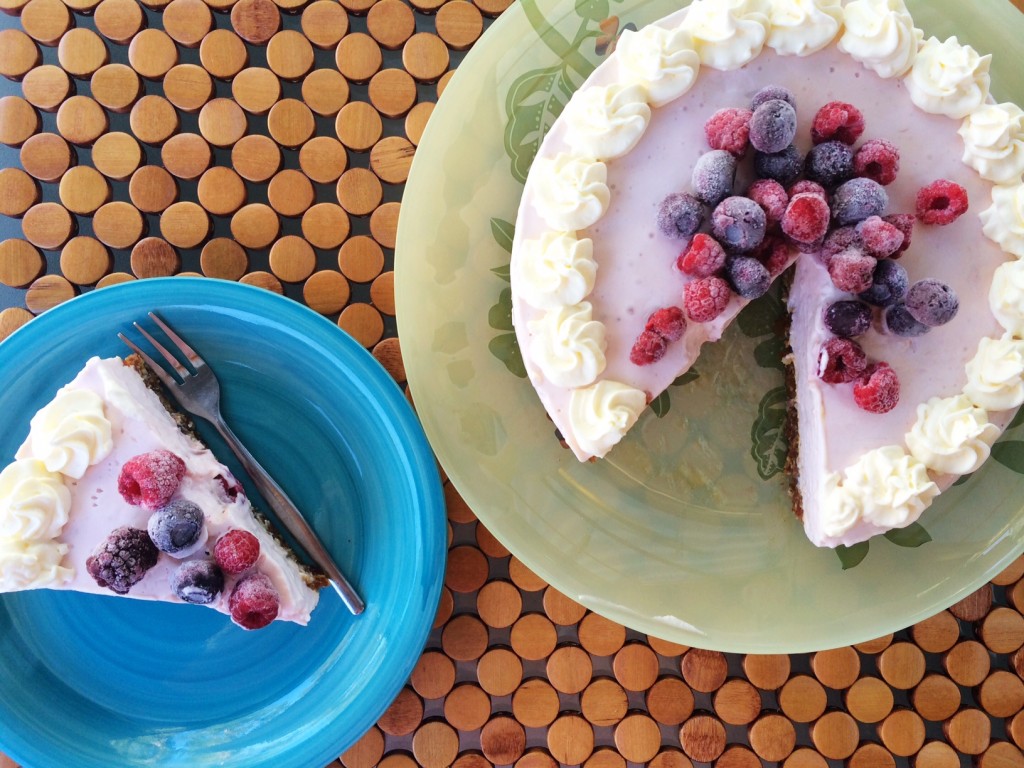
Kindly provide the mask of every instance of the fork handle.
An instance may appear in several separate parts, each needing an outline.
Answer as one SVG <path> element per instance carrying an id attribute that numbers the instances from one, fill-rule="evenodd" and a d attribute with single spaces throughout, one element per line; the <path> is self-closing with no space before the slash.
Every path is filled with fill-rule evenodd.
<path id="1" fill-rule="evenodd" d="M 260 492 L 265 498 L 288 530 L 312 559 L 327 575 L 333 587 L 349 610 L 356 615 L 363 612 L 365 605 L 291 500 L 275 481 L 263 468 L 223 420 L 218 418 L 211 422 L 238 458 Z"/>

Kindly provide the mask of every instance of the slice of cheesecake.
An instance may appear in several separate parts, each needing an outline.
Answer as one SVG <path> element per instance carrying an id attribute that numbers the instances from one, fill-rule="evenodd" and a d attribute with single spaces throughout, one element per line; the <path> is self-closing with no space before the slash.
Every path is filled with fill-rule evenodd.
<path id="1" fill-rule="evenodd" d="M 266 518 L 253 508 L 239 484 L 197 436 L 191 419 L 171 407 L 154 376 L 134 355 L 127 360 L 94 358 L 31 419 L 29 433 L 12 462 L 0 474 L 0 592 L 45 588 L 170 602 L 199 604 L 218 610 L 246 629 L 256 629 L 278 620 L 306 624 L 318 600 L 318 590 L 328 583 L 323 575 L 300 563 Z"/>

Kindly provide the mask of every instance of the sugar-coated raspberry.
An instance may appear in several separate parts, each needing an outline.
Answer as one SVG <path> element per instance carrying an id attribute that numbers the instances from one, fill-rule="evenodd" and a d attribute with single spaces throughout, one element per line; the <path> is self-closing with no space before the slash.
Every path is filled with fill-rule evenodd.
<path id="1" fill-rule="evenodd" d="M 705 215 L 704 206 L 692 195 L 685 193 L 672 193 L 665 197 L 659 206 L 657 217 L 657 225 L 660 232 L 671 238 L 680 239 L 689 237 L 697 231 L 702 223 Z"/>
<path id="2" fill-rule="evenodd" d="M 108 588 L 118 594 L 125 594 L 144 577 L 147 572 L 156 565 L 159 553 L 145 530 L 127 526 L 115 528 L 86 560 L 86 569 L 99 586 Z"/>
<path id="3" fill-rule="evenodd" d="M 828 188 L 832 188 L 851 178 L 853 174 L 853 152 L 849 146 L 839 141 L 828 141 L 816 145 L 809 151 L 805 160 L 804 171 L 806 178 Z"/>
<path id="4" fill-rule="evenodd" d="M 886 222 L 894 225 L 903 233 L 904 237 L 901 245 L 891 258 L 897 258 L 909 248 L 912 242 L 913 228 L 916 217 L 912 214 L 890 214 L 882 217 Z"/>
<path id="5" fill-rule="evenodd" d="M 895 408 L 899 401 L 900 389 L 900 383 L 897 374 L 886 362 L 879 362 L 866 370 L 862 379 L 854 383 L 853 392 L 855 402 L 862 409 L 872 413 L 885 413 Z"/>
<path id="6" fill-rule="evenodd" d="M 656 331 L 645 329 L 638 336 L 630 352 L 630 361 L 634 364 L 640 366 L 648 365 L 658 361 L 664 356 L 667 350 L 668 340 Z"/>
<path id="7" fill-rule="evenodd" d="M 818 375 L 824 381 L 831 384 L 848 383 L 861 377 L 867 368 L 867 357 L 860 345 L 847 338 L 831 338 L 824 343 L 820 349 L 818 363 Z"/>
<path id="8" fill-rule="evenodd" d="M 834 229 L 827 234 L 823 243 L 818 252 L 818 259 L 824 266 L 828 267 L 833 257 L 837 254 L 851 247 L 860 250 L 860 243 L 854 227 L 847 226 Z"/>
<path id="9" fill-rule="evenodd" d="M 771 283 L 771 277 L 766 266 L 757 259 L 750 256 L 738 256 L 730 259 L 726 268 L 729 282 L 734 292 L 746 299 L 755 299 L 766 293 Z"/>
<path id="10" fill-rule="evenodd" d="M 231 529 L 216 542 L 214 549 L 214 556 L 218 564 L 225 573 L 235 575 L 243 572 L 253 566 L 259 558 L 260 552 L 260 543 L 257 537 L 250 532 L 242 529 Z"/>
<path id="11" fill-rule="evenodd" d="M 851 338 L 862 335 L 868 331 L 871 325 L 872 313 L 870 307 L 861 301 L 853 300 L 842 300 L 830 304 L 826 309 L 824 315 L 825 326 L 836 336 L 846 338 Z"/>
<path id="12" fill-rule="evenodd" d="M 824 238 L 828 230 L 830 219 L 830 210 L 828 204 L 819 195 L 808 193 L 801 193 L 796 195 L 791 199 L 781 222 L 781 229 L 786 236 L 797 243 L 808 244 L 818 243 Z"/>
<path id="13" fill-rule="evenodd" d="M 779 99 L 786 102 L 796 110 L 797 106 L 795 97 L 791 91 L 783 86 L 775 85 L 769 85 L 760 89 L 754 96 L 751 103 L 751 110 L 755 110 L 767 101 Z"/>
<path id="14" fill-rule="evenodd" d="M 676 341 L 682 336 L 686 326 L 686 322 L 682 308 L 674 306 L 658 309 L 650 315 L 646 324 L 645 330 L 657 332 L 669 342 Z"/>
<path id="15" fill-rule="evenodd" d="M 804 193 L 819 195 L 827 204 L 830 199 L 829 195 L 825 188 L 820 184 L 814 181 L 807 179 L 802 179 L 791 185 L 787 191 L 790 197 Z"/>
<path id="16" fill-rule="evenodd" d="M 968 195 L 964 188 L 954 182 L 942 179 L 935 181 L 919 190 L 916 202 L 916 210 L 917 216 L 924 224 L 939 225 L 946 225 L 951 223 L 961 216 L 969 207 Z"/>
<path id="17" fill-rule="evenodd" d="M 753 255 L 764 265 L 772 279 L 782 273 L 789 265 L 792 259 L 793 255 L 790 245 L 782 237 L 774 235 L 768 235 Z"/>
<path id="18" fill-rule="evenodd" d="M 677 259 L 676 266 L 683 273 L 697 277 L 706 277 L 717 273 L 724 267 L 726 259 L 726 253 L 720 244 L 711 236 L 703 233 L 698 233 L 693 238 L 686 249 Z"/>
<path id="19" fill-rule="evenodd" d="M 762 103 L 754 110 L 749 127 L 749 139 L 752 146 L 759 151 L 766 153 L 780 152 L 792 144 L 797 132 L 797 121 L 795 109 L 786 101 L 779 99 L 772 99 Z"/>
<path id="20" fill-rule="evenodd" d="M 780 152 L 772 153 L 755 152 L 754 161 L 755 174 L 759 178 L 770 178 L 787 187 L 797 179 L 803 170 L 804 158 L 795 145 L 791 145 Z"/>
<path id="21" fill-rule="evenodd" d="M 755 202 L 748 198 L 737 196 L 725 198 L 712 212 L 712 229 L 714 237 L 729 251 L 745 252 L 755 249 L 763 240 L 766 230 L 766 218 L 764 210 Z"/>
<path id="22" fill-rule="evenodd" d="M 856 225 L 856 231 L 865 252 L 877 259 L 888 258 L 897 252 L 902 245 L 904 238 L 903 232 L 893 224 L 876 215 L 863 220 Z"/>
<path id="23" fill-rule="evenodd" d="M 753 200 L 764 210 L 766 217 L 766 225 L 768 230 L 774 229 L 781 220 L 789 201 L 789 196 L 783 186 L 773 179 L 758 179 L 752 183 L 746 192 L 746 196 Z"/>
<path id="24" fill-rule="evenodd" d="M 853 224 L 874 215 L 881 215 L 888 204 L 888 196 L 883 187 L 873 180 L 865 178 L 854 178 L 844 183 L 834 191 L 831 203 L 833 216 L 839 225 Z"/>
<path id="25" fill-rule="evenodd" d="M 876 260 L 856 248 L 852 247 L 839 252 L 831 258 L 828 267 L 829 274 L 834 285 L 840 290 L 858 294 L 870 289 L 876 264 Z"/>
<path id="26" fill-rule="evenodd" d="M 859 109 L 852 105 L 844 102 L 834 101 L 824 105 L 815 116 L 812 126 L 812 140 L 816 145 L 834 139 L 852 146 L 864 132 L 865 124 L 863 115 Z"/>
<path id="27" fill-rule="evenodd" d="M 241 627 L 251 630 L 263 628 L 271 623 L 278 615 L 280 604 L 280 596 L 269 577 L 258 572 L 247 575 L 237 582 L 229 598 L 229 608 L 232 620 Z"/>
<path id="28" fill-rule="evenodd" d="M 909 282 L 906 270 L 896 262 L 890 259 L 879 260 L 873 274 L 871 287 L 858 295 L 860 299 L 875 306 L 886 307 L 903 300 L 908 288 Z"/>
<path id="29" fill-rule="evenodd" d="M 194 503 L 185 499 L 175 499 L 152 514 L 148 520 L 147 531 L 154 544 L 160 551 L 173 555 L 185 552 L 197 544 L 204 528 L 204 515 L 202 509 Z"/>
<path id="30" fill-rule="evenodd" d="M 918 321 L 930 327 L 936 327 L 948 323 L 958 313 L 959 303 L 956 292 L 948 285 L 937 280 L 929 278 L 917 282 L 908 288 L 904 302 L 907 310 Z"/>
<path id="31" fill-rule="evenodd" d="M 736 169 L 736 157 L 724 150 L 713 150 L 702 155 L 697 161 L 693 170 L 691 180 L 696 198 L 709 205 L 717 205 L 720 201 L 731 193 Z"/>
<path id="32" fill-rule="evenodd" d="M 742 157 L 746 151 L 749 140 L 749 125 L 753 112 L 749 110 L 737 108 L 718 109 L 705 124 L 704 129 L 709 146 L 713 149 L 724 150 L 736 157 Z"/>
<path id="33" fill-rule="evenodd" d="M 171 574 L 169 582 L 172 590 L 179 598 L 188 603 L 205 605 L 214 601 L 224 588 L 224 576 L 222 571 L 214 562 L 207 560 L 190 560 L 183 563 Z"/>
<path id="34" fill-rule="evenodd" d="M 154 510 L 164 506 L 171 498 L 177 489 L 186 471 L 186 466 L 183 460 L 168 450 L 160 449 L 137 455 L 130 459 L 122 466 L 118 480 L 118 492 L 130 504 Z"/>
<path id="35" fill-rule="evenodd" d="M 897 176 L 900 168 L 900 156 L 898 148 L 892 143 L 882 139 L 873 139 L 864 143 L 856 152 L 853 159 L 853 171 L 856 176 L 869 178 L 884 186 L 891 184 Z"/>
<path id="36" fill-rule="evenodd" d="M 684 305 L 687 317 L 694 322 L 704 323 L 713 320 L 723 312 L 731 299 L 732 293 L 728 283 L 720 277 L 711 276 L 698 279 L 686 284 L 684 288 Z"/>
<path id="37" fill-rule="evenodd" d="M 903 302 L 898 302 L 885 308 L 882 318 L 882 327 L 886 333 L 909 338 L 920 336 L 930 331 L 929 326 L 919 322 L 908 312 Z"/>

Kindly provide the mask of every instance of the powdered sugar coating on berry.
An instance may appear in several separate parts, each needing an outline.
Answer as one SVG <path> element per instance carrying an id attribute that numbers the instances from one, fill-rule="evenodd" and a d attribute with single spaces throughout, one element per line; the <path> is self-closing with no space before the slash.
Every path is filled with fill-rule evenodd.
<path id="1" fill-rule="evenodd" d="M 656 332 L 670 342 L 678 340 L 682 336 L 686 326 L 683 310 L 675 306 L 658 309 L 651 314 L 644 329 Z"/>
<path id="2" fill-rule="evenodd" d="M 901 249 L 904 239 L 903 231 L 895 225 L 878 216 L 871 216 L 857 224 L 855 230 L 866 253 L 877 259 L 882 259 L 890 257 Z"/>
<path id="3" fill-rule="evenodd" d="M 791 145 L 796 135 L 797 127 L 796 112 L 792 105 L 782 99 L 771 99 L 760 104 L 754 111 L 750 121 L 749 130 L 750 143 L 759 151 L 770 154 L 782 151 Z"/>
<path id="4" fill-rule="evenodd" d="M 175 572 L 171 574 L 169 582 L 172 591 L 185 602 L 192 604 L 208 605 L 214 601 L 224 588 L 224 575 L 220 568 L 212 561 L 196 559 L 183 562 Z"/>
<path id="5" fill-rule="evenodd" d="M 859 407 L 869 412 L 879 414 L 886 413 L 896 407 L 899 401 L 900 391 L 900 382 L 896 373 L 887 363 L 881 362 L 869 368 L 862 379 L 854 384 L 853 390 L 854 400 Z"/>
<path id="6" fill-rule="evenodd" d="M 698 233 L 693 238 L 686 249 L 677 260 L 677 268 L 685 274 L 697 277 L 705 277 L 713 275 L 721 271 L 726 261 L 726 253 L 720 244 L 711 236 L 703 233 Z"/>
<path id="7" fill-rule="evenodd" d="M 688 238 L 697 232 L 703 221 L 705 213 L 703 205 L 693 196 L 687 193 L 671 193 L 664 198 L 659 207 L 657 218 L 657 225 L 660 232 L 666 236 L 678 239 Z"/>
<path id="8" fill-rule="evenodd" d="M 865 127 L 864 117 L 860 110 L 852 104 L 838 101 L 833 101 L 822 106 L 816 114 L 812 124 L 812 140 L 816 145 L 834 139 L 849 145 L 854 145 L 864 131 Z"/>
<path id="9" fill-rule="evenodd" d="M 788 187 L 798 178 L 803 169 L 804 157 L 795 145 L 791 145 L 780 152 L 770 153 L 756 152 L 754 160 L 755 172 L 758 178 L 771 178 Z"/>
<path id="10" fill-rule="evenodd" d="M 959 308 L 959 300 L 955 291 L 948 285 L 936 279 L 926 278 L 915 283 L 908 289 L 905 300 L 906 309 L 916 320 L 930 327 L 936 327 L 946 324 L 956 316 Z"/>
<path id="11" fill-rule="evenodd" d="M 922 188 L 918 193 L 916 203 L 916 212 L 919 220 L 926 224 L 937 225 L 947 225 L 953 222 L 968 210 L 969 204 L 967 192 L 962 186 L 949 180 L 940 179 Z"/>
<path id="12" fill-rule="evenodd" d="M 731 192 L 736 171 L 736 157 L 724 150 L 713 150 L 701 156 L 696 163 L 692 173 L 691 182 L 696 198 L 709 205 L 716 205 Z"/>
<path id="13" fill-rule="evenodd" d="M 829 274 L 836 288 L 851 293 L 861 293 L 868 290 L 872 286 L 873 275 L 876 265 L 876 260 L 856 248 L 850 247 L 831 257 L 828 267 Z"/>
<path id="14" fill-rule="evenodd" d="M 862 376 L 867 367 L 867 357 L 860 345 L 850 339 L 837 337 L 829 339 L 823 344 L 819 353 L 818 368 L 818 375 L 824 382 L 832 384 L 847 383 L 855 380 Z"/>
<path id="15" fill-rule="evenodd" d="M 728 283 L 720 277 L 710 276 L 692 281 L 684 286 L 684 305 L 687 316 L 691 321 L 703 323 L 712 321 L 724 311 L 732 296 L 732 292 Z"/>
<path id="16" fill-rule="evenodd" d="M 856 176 L 869 178 L 884 186 L 891 184 L 897 177 L 900 167 L 900 156 L 898 148 L 890 142 L 883 139 L 873 139 L 866 142 L 856 150 L 853 160 L 853 172 Z"/>
<path id="17" fill-rule="evenodd" d="M 825 310 L 824 322 L 827 329 L 836 336 L 846 338 L 853 338 L 864 334 L 870 329 L 872 316 L 871 308 L 862 301 L 852 300 L 842 300 L 831 303 Z"/>
<path id="18" fill-rule="evenodd" d="M 773 179 L 758 179 L 752 183 L 745 194 L 764 210 L 766 217 L 766 225 L 769 231 L 774 229 L 780 222 L 786 210 L 790 196 L 782 185 Z"/>
<path id="19" fill-rule="evenodd" d="M 742 157 L 746 151 L 749 141 L 749 124 L 753 114 L 751 110 L 736 108 L 725 108 L 717 111 L 709 118 L 704 127 L 705 136 L 710 147 L 717 150 L 724 150 L 736 157 Z"/>
<path id="20" fill-rule="evenodd" d="M 229 608 L 233 622 L 247 630 L 260 629 L 270 624 L 277 616 L 280 604 L 280 596 L 269 577 L 262 573 L 257 572 L 245 576 L 237 582 L 229 598 Z"/>
<path id="21" fill-rule="evenodd" d="M 186 471 L 186 466 L 183 460 L 168 450 L 158 449 L 132 458 L 123 465 L 118 478 L 118 490 L 122 497 L 130 504 L 155 510 L 165 505 L 177 490 Z"/>
<path id="22" fill-rule="evenodd" d="M 837 141 L 826 141 L 812 147 L 806 156 L 804 170 L 807 178 L 827 188 L 833 188 L 852 177 L 854 170 L 854 156 L 850 147 L 844 143 Z"/>
<path id="23" fill-rule="evenodd" d="M 766 266 L 757 259 L 749 256 L 738 256 L 732 258 L 728 261 L 726 269 L 730 285 L 737 294 L 746 299 L 758 298 L 766 293 L 771 283 L 771 276 Z"/>
<path id="24" fill-rule="evenodd" d="M 832 198 L 831 205 L 834 218 L 838 224 L 843 225 L 856 223 L 874 215 L 881 215 L 888 205 L 888 196 L 883 187 L 875 181 L 865 178 L 854 178 L 842 184 L 835 192 Z"/>
<path id="25" fill-rule="evenodd" d="M 795 242 L 803 244 L 814 244 L 822 242 L 828 230 L 830 219 L 830 210 L 828 204 L 819 195 L 808 193 L 801 193 L 794 196 L 790 201 L 781 222 L 781 228 L 784 234 Z"/>
<path id="26" fill-rule="evenodd" d="M 777 85 L 768 85 L 760 89 L 753 97 L 751 103 L 751 110 L 755 110 L 767 101 L 776 100 L 781 100 L 786 102 L 795 110 L 797 106 L 796 100 L 794 94 L 788 88 Z"/>
<path id="27" fill-rule="evenodd" d="M 251 532 L 241 529 L 232 529 L 219 538 L 214 548 L 214 555 L 217 563 L 225 573 L 235 575 L 243 572 L 255 565 L 260 555 L 260 542 Z"/>
<path id="28" fill-rule="evenodd" d="M 906 270 L 896 262 L 890 259 L 879 260 L 873 274 L 871 287 L 859 295 L 860 299 L 877 307 L 886 307 L 903 300 L 909 285 L 909 278 Z"/>
<path id="29" fill-rule="evenodd" d="M 114 529 L 86 561 L 86 568 L 89 573 L 101 587 L 105 587 L 118 594 L 127 594 L 133 586 L 141 580 L 149 570 L 155 566 L 160 554 L 145 530 L 128 526 L 124 526 Z"/>
<path id="30" fill-rule="evenodd" d="M 763 240 L 766 230 L 766 218 L 764 210 L 754 201 L 744 197 L 733 196 L 725 199 L 716 207 L 712 214 L 712 230 L 715 237 L 727 250 L 742 252 L 750 251 L 758 247 Z"/>

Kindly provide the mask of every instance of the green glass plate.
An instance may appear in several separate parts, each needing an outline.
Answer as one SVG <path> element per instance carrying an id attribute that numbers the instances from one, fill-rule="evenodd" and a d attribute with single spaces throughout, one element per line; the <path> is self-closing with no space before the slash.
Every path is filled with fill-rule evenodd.
<path id="1" fill-rule="evenodd" d="M 787 448 L 781 431 L 785 399 L 777 323 L 785 310 L 776 296 L 753 302 L 718 344 L 707 346 L 695 369 L 654 403 L 627 438 L 603 461 L 582 465 L 558 443 L 552 426 L 524 374 L 510 320 L 509 254 L 523 181 L 542 137 L 573 92 L 611 49 L 624 28 L 648 23 L 680 7 L 669 0 L 618 3 L 605 0 L 520 0 L 497 20 L 462 63 L 426 127 L 405 191 L 396 254 L 398 320 L 408 378 L 428 437 L 451 480 L 487 528 L 539 576 L 583 605 L 629 627 L 683 644 L 734 652 L 800 652 L 861 642 L 910 625 L 952 604 L 985 583 L 1021 552 L 1024 511 L 1024 431 L 1016 420 L 983 468 L 939 499 L 916 527 L 840 552 L 812 547 L 791 511 L 781 468 Z M 956 0 L 907 0 L 919 27 L 941 38 L 956 33 L 961 41 L 994 53 L 993 86 L 996 97 L 1024 103 L 1024 80 L 1015 68 L 1024 19 L 1008 2 L 986 2 L 984 13 Z"/>

